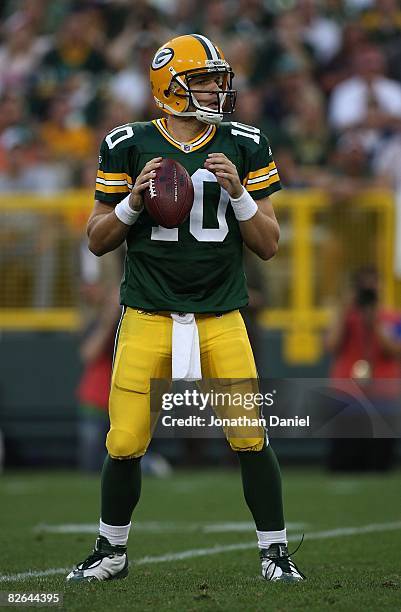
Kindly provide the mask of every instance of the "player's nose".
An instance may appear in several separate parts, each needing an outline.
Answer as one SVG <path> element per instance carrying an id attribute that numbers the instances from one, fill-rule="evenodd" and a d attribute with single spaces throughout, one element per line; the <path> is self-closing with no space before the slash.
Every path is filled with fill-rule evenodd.
<path id="1" fill-rule="evenodd" d="M 214 92 L 213 93 L 217 91 L 217 92 L 222 90 L 222 86 L 216 81 L 215 80 L 210 83 L 210 88 L 208 88 L 210 92 Z"/>

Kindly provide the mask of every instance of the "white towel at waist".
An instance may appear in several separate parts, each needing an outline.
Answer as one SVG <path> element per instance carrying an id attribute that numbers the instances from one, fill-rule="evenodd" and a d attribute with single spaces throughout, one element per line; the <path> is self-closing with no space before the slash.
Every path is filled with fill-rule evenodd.
<path id="1" fill-rule="evenodd" d="M 201 369 L 200 354 L 199 335 L 196 321 L 193 313 L 180 314 L 172 312 L 171 316 L 173 320 L 172 337 L 172 380 L 184 380 L 191 381 L 202 379 Z"/>

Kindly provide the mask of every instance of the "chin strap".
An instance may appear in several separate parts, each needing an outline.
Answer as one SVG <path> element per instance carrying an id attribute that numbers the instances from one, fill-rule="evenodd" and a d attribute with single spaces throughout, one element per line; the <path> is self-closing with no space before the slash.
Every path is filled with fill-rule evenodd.
<path id="1" fill-rule="evenodd" d="M 222 113 L 218 114 L 207 112 L 208 111 L 198 109 L 195 113 L 190 113 L 193 114 L 200 121 L 207 124 L 211 124 L 216 125 L 220 124 L 223 119 L 223 115 Z"/>

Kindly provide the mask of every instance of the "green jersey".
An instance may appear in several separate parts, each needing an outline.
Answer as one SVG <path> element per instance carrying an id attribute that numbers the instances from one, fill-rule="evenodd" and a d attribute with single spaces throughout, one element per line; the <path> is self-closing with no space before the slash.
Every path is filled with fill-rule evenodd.
<path id="1" fill-rule="evenodd" d="M 202 133 L 189 143 L 179 143 L 169 133 L 164 118 L 150 122 L 133 123 L 117 127 L 106 136 L 101 146 L 95 198 L 114 206 L 128 195 L 138 175 L 149 160 L 155 157 L 171 158 L 180 162 L 191 176 L 194 187 L 194 202 L 189 217 L 179 228 L 168 229 L 156 225 L 145 209 L 127 234 L 127 251 L 121 288 L 121 303 L 130 307 L 151 311 L 190 312 L 201 313 L 229 311 L 247 305 L 248 297 L 242 259 L 243 244 L 238 222 L 235 217 L 227 191 L 221 188 L 213 174 L 203 166 L 209 152 L 223 152 L 236 166 L 242 183 L 256 201 L 280 189 L 280 181 L 267 138 L 257 128 L 234 122 L 207 126 Z"/>

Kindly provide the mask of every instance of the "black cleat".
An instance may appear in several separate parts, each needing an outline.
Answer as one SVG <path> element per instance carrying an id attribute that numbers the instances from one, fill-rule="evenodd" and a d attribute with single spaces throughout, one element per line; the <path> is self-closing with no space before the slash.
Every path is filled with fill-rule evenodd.
<path id="1" fill-rule="evenodd" d="M 305 575 L 300 571 L 292 560 L 286 544 L 282 543 L 273 543 L 268 548 L 260 549 L 260 556 L 262 568 L 262 575 L 264 579 L 268 581 L 298 582 L 306 579 Z"/>
<path id="2" fill-rule="evenodd" d="M 67 581 L 77 582 L 80 581 L 90 582 L 95 581 L 112 580 L 125 578 L 128 574 L 127 546 L 112 546 L 105 537 L 99 536 L 96 541 L 94 550 L 85 560 L 77 565 L 67 576 Z"/>

